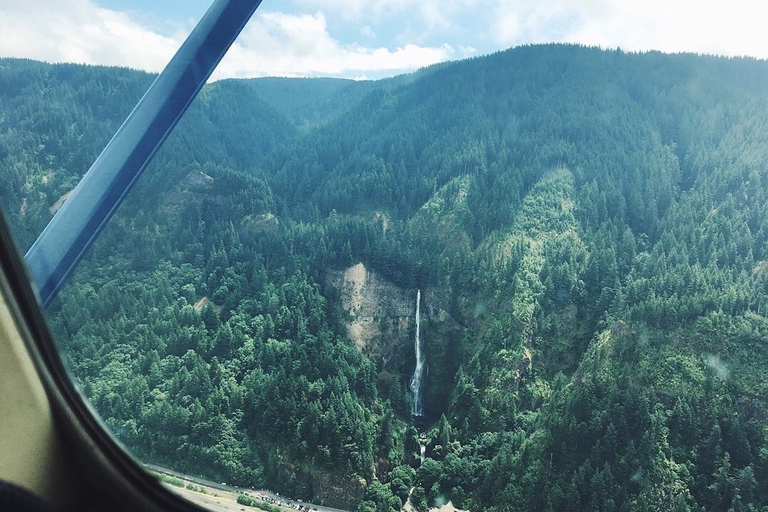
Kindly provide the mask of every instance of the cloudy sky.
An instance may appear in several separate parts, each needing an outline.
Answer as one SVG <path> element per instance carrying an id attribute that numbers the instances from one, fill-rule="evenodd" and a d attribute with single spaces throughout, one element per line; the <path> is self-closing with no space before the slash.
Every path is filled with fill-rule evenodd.
<path id="1" fill-rule="evenodd" d="M 214 78 L 267 76 L 327 76 L 357 78 L 379 78 L 413 70 L 433 63 L 485 54 L 523 44 L 550 42 L 575 42 L 596 46 L 634 50 L 687 51 L 725 55 L 746 55 L 768 59 L 768 36 L 760 3 L 752 0 L 733 0 L 714 2 L 695 0 L 265 0 L 215 73 Z M 71 62 L 125 66 L 159 72 L 207 8 L 211 0 L 0 0 L 0 56 L 29 58 L 51 62 Z"/>

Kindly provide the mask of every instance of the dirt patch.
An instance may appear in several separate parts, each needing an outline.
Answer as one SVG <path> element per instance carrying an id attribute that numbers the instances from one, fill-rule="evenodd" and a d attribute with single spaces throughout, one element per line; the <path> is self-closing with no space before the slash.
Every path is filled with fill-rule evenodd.
<path id="1" fill-rule="evenodd" d="M 198 302 L 193 305 L 194 309 L 199 312 L 207 306 L 211 306 L 214 310 L 214 311 L 218 312 L 221 310 L 221 306 L 217 305 L 207 297 L 202 297 Z"/>
<path id="2" fill-rule="evenodd" d="M 70 197 L 74 190 L 74 189 L 64 194 L 48 209 L 51 214 L 55 214 L 59 210 L 66 200 Z"/>

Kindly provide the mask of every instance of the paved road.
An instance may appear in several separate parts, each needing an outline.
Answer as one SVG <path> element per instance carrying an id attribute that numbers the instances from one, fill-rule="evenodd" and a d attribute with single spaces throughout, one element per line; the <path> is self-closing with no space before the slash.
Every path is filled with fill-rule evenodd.
<path id="1" fill-rule="evenodd" d="M 222 497 L 216 497 L 173 486 L 172 490 L 191 502 L 204 507 L 214 512 L 239 512 L 243 510 L 247 510 L 256 511 L 257 509 L 238 504 L 233 500 Z"/>
<path id="2" fill-rule="evenodd" d="M 214 490 L 217 496 L 213 496 L 211 492 L 207 494 L 200 493 L 174 486 L 169 487 L 191 501 L 211 509 L 216 512 L 234 512 L 243 509 L 250 512 L 258 509 L 237 504 L 237 493 L 247 493 L 255 497 L 264 496 L 270 498 L 270 502 L 276 502 L 284 512 L 293 512 L 297 508 L 284 505 L 288 503 L 307 506 L 319 512 L 350 512 L 344 510 L 288 499 L 270 491 L 238 488 L 221 483 L 214 482 L 201 478 L 188 475 L 162 467 L 150 464 L 145 464 L 147 470 L 168 474 L 199 485 L 205 486 Z"/>

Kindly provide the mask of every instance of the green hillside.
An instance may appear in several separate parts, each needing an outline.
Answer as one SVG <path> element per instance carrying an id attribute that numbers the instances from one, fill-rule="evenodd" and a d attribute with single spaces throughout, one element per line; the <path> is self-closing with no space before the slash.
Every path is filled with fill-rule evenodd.
<path id="1" fill-rule="evenodd" d="M 272 106 L 299 128 L 310 129 L 339 117 L 357 104 L 369 92 L 380 87 L 382 82 L 361 81 L 327 78 L 290 78 L 269 77 L 247 80 L 246 83 L 254 89 L 260 98 Z"/>
<path id="2" fill-rule="evenodd" d="M 567 45 L 526 46 L 438 67 L 401 79 L 377 82 L 290 79 L 228 80 L 207 86 L 51 309 L 51 326 L 81 387 L 118 438 L 141 458 L 220 481 L 268 487 L 295 497 L 365 511 L 399 510 L 408 496 L 418 511 L 444 499 L 470 511 L 553 510 L 768 510 L 768 371 L 768 152 L 768 63 L 757 60 L 610 51 Z M 0 202 L 26 248 L 153 77 L 127 70 L 0 60 Z M 424 418 L 411 418 L 409 382 L 414 367 L 412 318 L 373 316 L 370 322 L 393 334 L 369 353 L 352 342 L 340 275 L 358 263 L 405 297 L 422 296 L 421 332 L 428 366 L 423 388 Z M 370 301 L 412 311 L 414 305 L 381 286 Z M 426 459 L 420 463 L 417 427 L 426 434 Z"/>

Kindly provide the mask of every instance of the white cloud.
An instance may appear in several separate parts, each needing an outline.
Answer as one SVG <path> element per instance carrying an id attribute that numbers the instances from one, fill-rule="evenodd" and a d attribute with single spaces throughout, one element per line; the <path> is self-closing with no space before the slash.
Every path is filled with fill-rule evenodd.
<path id="1" fill-rule="evenodd" d="M 31 0 L 20 1 L 0 0 L 0 56 L 22 57 L 51 62 L 69 62 L 124 66 L 160 72 L 180 44 L 183 36 L 172 38 L 159 35 L 134 22 L 125 14 L 97 7 L 88 0 L 59 0 L 55 1 Z"/>
<path id="2" fill-rule="evenodd" d="M 382 47 L 373 48 L 356 44 L 344 45 L 332 37 L 328 31 L 323 13 L 292 15 L 276 12 L 257 12 L 216 71 L 215 77 L 235 77 L 272 75 L 283 76 L 377 76 L 411 70 L 456 57 L 458 52 L 448 45 L 425 47 L 409 44 L 393 49 Z"/>
<path id="3" fill-rule="evenodd" d="M 605 47 L 621 47 L 628 50 L 658 50 L 668 52 L 685 51 L 726 55 L 749 55 L 768 58 L 768 33 L 763 26 L 762 8 L 750 0 L 731 0 L 727 2 L 704 2 L 692 0 L 653 0 L 635 1 L 592 0 L 581 2 L 566 0 L 496 0 L 496 20 L 493 25 L 493 34 L 498 44 L 508 46 L 527 43 L 548 42 L 572 42 Z"/>
<path id="4" fill-rule="evenodd" d="M 441 32 L 449 31 L 462 22 L 462 18 L 468 14 L 473 15 L 482 15 L 482 11 L 475 12 L 469 9 L 479 4 L 481 8 L 484 0 L 453 0 L 449 2 L 442 0 L 294 0 L 296 4 L 306 9 L 322 11 L 352 22 L 378 23 L 387 18 L 397 18 L 408 23 L 417 22 L 422 33 Z"/>
<path id="5" fill-rule="evenodd" d="M 295 0 L 296 4 L 306 9 L 313 10 L 319 9 L 327 12 L 331 12 L 349 21 L 360 21 L 365 18 L 388 16 L 399 14 L 407 10 L 415 10 L 414 6 L 418 7 L 421 2 L 420 0 L 332 0 L 328 1 L 318 0 Z M 424 0 L 428 2 L 434 0 Z"/>
<path id="6" fill-rule="evenodd" d="M 572 42 L 631 50 L 687 51 L 768 58 L 768 31 L 763 30 L 761 11 L 748 0 L 729 0 L 728 4 L 687 0 L 456 0 L 322 0 L 291 0 L 285 6 L 305 13 L 309 7 L 315 14 L 289 14 L 259 9 L 216 73 L 215 78 L 273 75 L 310 76 L 380 77 L 411 70 L 445 60 L 464 57 L 520 44 L 550 42 Z M 128 13 L 100 8 L 91 0 L 0 0 L 0 56 L 24 57 L 52 62 L 74 62 L 125 66 L 160 72 L 186 34 L 163 35 L 149 28 L 152 13 Z M 329 27 L 324 13 L 333 13 L 333 23 Z"/>
<path id="7" fill-rule="evenodd" d="M 53 62 L 69 62 L 124 66 L 158 72 L 163 69 L 187 34 L 178 34 L 172 37 L 163 36 L 145 27 L 125 13 L 98 7 L 90 0 L 31 0 L 19 2 L 15 0 L 0 0 L 0 56 L 20 57 Z M 370 47 L 359 44 L 342 44 L 328 33 L 325 17 L 321 13 L 294 15 L 258 10 L 215 73 L 214 78 L 263 76 L 267 75 L 298 76 L 316 75 L 357 77 L 362 76 L 378 77 L 412 70 L 457 56 L 450 45 L 424 46 L 405 44 L 396 48 Z M 373 29 L 368 26 L 367 32 L 373 36 Z"/>

